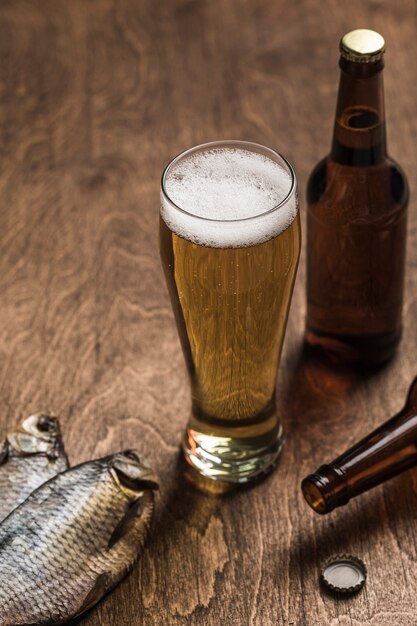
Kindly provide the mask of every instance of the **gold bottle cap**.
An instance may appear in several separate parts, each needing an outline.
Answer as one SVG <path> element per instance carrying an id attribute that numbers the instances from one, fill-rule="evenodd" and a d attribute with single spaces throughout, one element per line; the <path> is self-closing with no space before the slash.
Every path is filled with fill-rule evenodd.
<path id="1" fill-rule="evenodd" d="M 374 31 L 366 29 L 357 29 L 345 34 L 341 40 L 339 45 L 341 56 L 348 60 L 363 63 L 375 62 L 381 59 L 385 51 L 385 42 L 383 37 L 378 33 Z"/>

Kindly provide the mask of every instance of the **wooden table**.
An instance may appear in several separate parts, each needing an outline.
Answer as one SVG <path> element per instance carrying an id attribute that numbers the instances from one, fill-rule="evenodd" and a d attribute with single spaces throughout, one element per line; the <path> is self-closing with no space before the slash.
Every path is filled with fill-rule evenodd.
<path id="1" fill-rule="evenodd" d="M 308 173 L 330 145 L 338 77 L 338 40 L 347 29 L 367 25 L 381 31 L 387 39 L 386 93 L 390 151 L 407 170 L 414 199 L 417 158 L 416 4 L 409 0 L 400 3 L 328 0 L 297 2 L 290 0 L 2 0 L 0 7 L 0 409 L 2 433 L 28 413 L 44 409 L 60 416 L 72 464 L 130 446 L 138 447 L 156 468 L 161 479 L 154 531 L 135 571 L 104 601 L 78 623 L 88 626 L 248 626 L 415 626 L 417 622 L 417 473 L 411 471 L 323 519 L 305 506 L 299 487 L 302 476 L 331 458 L 400 408 L 416 368 L 417 220 L 411 202 L 404 337 L 398 357 L 385 369 L 368 378 L 327 370 L 301 355 L 305 308 L 305 268 L 302 256 L 280 372 L 278 395 L 287 441 L 279 469 L 259 487 L 220 498 L 198 493 L 186 484 L 177 465 L 178 448 L 189 407 L 188 382 L 158 256 L 157 235 L 159 179 L 163 167 L 172 156 L 195 143 L 222 138 L 248 139 L 276 147 L 295 164 L 302 200 Z M 364 558 L 370 573 L 364 592 L 341 602 L 319 591 L 319 564 L 331 554 L 349 551 Z"/>

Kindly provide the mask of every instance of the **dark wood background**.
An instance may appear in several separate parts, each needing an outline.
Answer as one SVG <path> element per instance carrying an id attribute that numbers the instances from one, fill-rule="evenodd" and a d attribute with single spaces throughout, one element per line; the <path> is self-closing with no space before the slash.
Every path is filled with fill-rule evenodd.
<path id="1" fill-rule="evenodd" d="M 392 3 L 387 0 L 304 0 L 0 0 L 0 425 L 3 433 L 29 412 L 46 409 L 60 416 L 72 464 L 132 445 L 140 449 L 159 472 L 161 484 L 153 533 L 135 571 L 108 598 L 79 622 L 84 626 L 269 626 L 413 626 L 417 624 L 417 472 L 409 472 L 325 518 L 316 515 L 304 504 L 299 487 L 300 479 L 399 409 L 416 372 L 417 219 L 415 213 L 417 153 L 416 3 L 411 0 Z M 295 164 L 302 201 L 308 172 L 329 147 L 338 79 L 338 40 L 345 31 L 366 25 L 381 31 L 387 40 L 386 90 L 389 148 L 408 173 L 411 189 L 404 337 L 397 359 L 372 377 L 330 371 L 306 359 L 301 352 L 305 310 L 304 255 L 301 260 L 280 372 L 278 400 L 288 440 L 279 469 L 259 487 L 220 498 L 198 493 L 188 486 L 177 465 L 178 447 L 189 409 L 188 382 L 158 256 L 157 233 L 160 172 L 171 157 L 190 145 L 221 138 L 249 139 L 277 148 Z M 364 592 L 341 602 L 319 591 L 319 564 L 333 553 L 350 551 L 365 559 L 370 575 Z"/>

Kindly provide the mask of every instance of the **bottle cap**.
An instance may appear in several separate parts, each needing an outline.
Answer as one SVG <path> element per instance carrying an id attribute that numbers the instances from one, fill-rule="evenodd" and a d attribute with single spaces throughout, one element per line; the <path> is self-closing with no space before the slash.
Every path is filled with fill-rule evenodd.
<path id="1" fill-rule="evenodd" d="M 348 60 L 361 63 L 366 63 L 378 61 L 382 58 L 385 51 L 385 42 L 383 37 L 378 33 L 374 31 L 366 29 L 357 29 L 345 34 L 341 40 L 339 45 L 341 56 Z"/>
<path id="2" fill-rule="evenodd" d="M 321 571 L 320 579 L 323 585 L 333 592 L 345 594 L 352 594 L 358 592 L 365 584 L 367 574 L 365 565 L 363 561 L 357 557 L 351 555 L 344 554 L 337 555 L 327 560 L 324 564 Z"/>

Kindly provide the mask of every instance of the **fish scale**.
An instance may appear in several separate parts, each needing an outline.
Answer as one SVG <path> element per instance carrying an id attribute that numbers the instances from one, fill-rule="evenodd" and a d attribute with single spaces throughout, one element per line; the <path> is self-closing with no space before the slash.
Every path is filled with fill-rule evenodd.
<path id="1" fill-rule="evenodd" d="M 150 523 L 153 507 L 153 489 L 157 488 L 156 480 L 150 470 L 142 464 L 137 453 L 129 451 L 80 465 L 57 476 L 39 488 L 0 525 L 0 626 L 21 626 L 29 624 L 58 624 L 78 615 L 96 602 L 124 576 L 133 564 L 142 546 Z M 142 509 L 138 515 L 135 507 L 140 502 Z"/>

